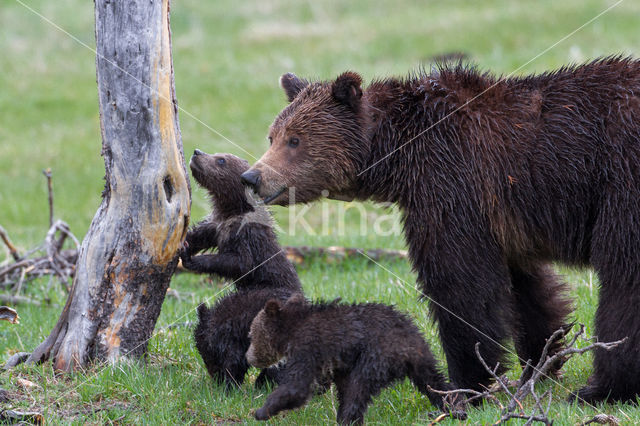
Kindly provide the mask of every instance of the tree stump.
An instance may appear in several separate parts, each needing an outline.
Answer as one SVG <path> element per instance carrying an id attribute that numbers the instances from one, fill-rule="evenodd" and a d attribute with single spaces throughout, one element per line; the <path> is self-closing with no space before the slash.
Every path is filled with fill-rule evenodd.
<path id="1" fill-rule="evenodd" d="M 102 201 L 80 249 L 76 273 L 68 300 L 57 323 L 49 336 L 32 354 L 27 362 L 36 362 L 51 359 L 56 369 L 67 371 L 93 360 L 114 361 L 122 357 L 140 356 L 145 353 L 172 275 L 177 263 L 176 253 L 186 233 L 190 211 L 190 188 L 183 155 L 174 90 L 168 1 L 131 0 L 125 1 L 95 0 L 96 60 L 103 156 L 106 170 L 106 183 Z"/>

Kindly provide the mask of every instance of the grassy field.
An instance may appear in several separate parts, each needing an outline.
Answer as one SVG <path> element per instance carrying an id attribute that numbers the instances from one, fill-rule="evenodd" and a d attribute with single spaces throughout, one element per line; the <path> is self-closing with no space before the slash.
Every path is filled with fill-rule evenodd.
<path id="1" fill-rule="evenodd" d="M 309 78 L 330 78 L 347 68 L 361 72 L 367 82 L 375 76 L 402 75 L 427 63 L 430 56 L 453 51 L 464 51 L 481 67 L 501 74 L 537 72 L 614 53 L 639 54 L 639 1 L 627 0 L 622 2 L 582 0 L 554 1 L 373 1 L 220 1 L 173 0 L 171 17 L 175 75 L 184 147 L 187 155 L 196 147 L 208 152 L 230 152 L 254 161 L 267 149 L 266 133 L 271 120 L 286 103 L 277 83 L 280 74 L 290 71 Z M 86 45 L 94 46 L 93 3 L 79 0 L 1 0 L 0 15 L 0 222 L 23 251 L 43 240 L 48 219 L 44 168 L 52 167 L 57 217 L 66 220 L 77 235 L 83 236 L 99 204 L 103 174 L 93 52 L 28 9 L 27 5 Z M 227 290 L 223 282 L 186 274 L 176 276 L 171 284 L 181 297 L 168 297 L 149 347 L 148 362 L 113 366 L 96 365 L 71 375 L 56 375 L 47 364 L 0 373 L 0 387 L 9 391 L 13 399 L 0 407 L 39 410 L 51 423 L 199 423 L 252 422 L 251 410 L 260 406 L 266 394 L 253 390 L 250 379 L 240 390 L 228 393 L 211 383 L 192 342 L 190 326 L 181 326 L 195 319 L 194 309 L 202 300 L 213 300 Z M 414 275 L 405 261 L 385 262 L 381 267 L 357 257 L 342 263 L 313 262 L 298 269 L 306 292 L 310 297 L 391 303 L 412 314 L 440 359 L 444 358 L 424 303 L 418 301 Z M 339 221 L 344 204 L 330 202 L 313 206 L 303 215 L 311 230 L 291 218 L 292 210 L 274 208 L 282 244 L 327 246 L 335 245 L 371 248 L 405 248 L 402 235 L 380 236 L 370 224 L 390 211 L 369 204 L 349 209 L 343 225 Z M 42 308 L 18 306 L 22 322 L 16 326 L 0 323 L 0 363 L 17 351 L 31 351 L 50 331 L 67 296 L 56 286 L 46 292 L 47 281 L 37 281 L 22 291 L 30 297 L 49 302 Z M 552 418 L 559 424 L 576 424 L 599 412 L 614 414 L 624 423 L 640 423 L 640 409 L 632 405 L 578 406 L 563 402 L 569 392 L 583 385 L 590 372 L 590 356 L 570 360 L 559 383 L 545 382 L 539 389 L 553 389 Z M 384 391 L 371 405 L 366 418 L 369 424 L 427 423 L 431 404 L 406 381 Z M 597 281 L 592 272 L 559 269 L 571 286 L 576 308 L 574 317 L 591 331 L 597 296 Z M 335 394 L 314 397 L 305 408 L 274 419 L 273 424 L 320 424 L 335 421 Z M 499 408 L 488 403 L 469 412 L 469 424 L 492 423 L 499 418 Z M 208 212 L 205 194 L 196 189 L 193 195 L 192 219 L 196 220 Z M 564 38 L 614 4 L 614 8 L 568 37 Z M 38 387 L 23 387 L 19 379 L 33 381 Z M 0 250 L 0 262 L 8 255 Z"/>

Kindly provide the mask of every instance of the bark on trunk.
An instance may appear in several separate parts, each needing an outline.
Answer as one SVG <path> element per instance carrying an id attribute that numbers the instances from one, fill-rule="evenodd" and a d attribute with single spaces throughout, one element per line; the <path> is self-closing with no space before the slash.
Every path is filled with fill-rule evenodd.
<path id="1" fill-rule="evenodd" d="M 96 63 L 103 151 L 106 171 L 106 184 L 101 205 L 81 246 L 72 290 L 58 322 L 49 336 L 31 355 L 30 362 L 52 359 L 55 368 L 67 371 L 95 359 L 113 361 L 124 356 L 140 356 L 144 354 L 177 262 L 176 252 L 187 230 L 190 210 L 190 190 L 182 149 L 174 90 L 170 38 L 168 1 L 130 0 L 125 1 L 95 0 L 97 58 Z"/>

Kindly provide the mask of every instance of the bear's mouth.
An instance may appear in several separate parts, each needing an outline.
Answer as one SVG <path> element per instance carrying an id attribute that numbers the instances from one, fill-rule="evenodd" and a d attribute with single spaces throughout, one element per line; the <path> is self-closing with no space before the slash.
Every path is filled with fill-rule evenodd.
<path id="1" fill-rule="evenodd" d="M 264 198 L 263 199 L 264 204 L 268 204 L 274 200 L 286 191 L 287 187 L 285 186 L 273 194 Z"/>
<path id="2" fill-rule="evenodd" d="M 204 175 L 203 171 L 200 166 L 196 161 L 195 162 L 193 157 L 192 157 L 189 164 L 192 174 L 192 175 L 196 181 L 199 185 L 204 186 L 205 182 Z"/>

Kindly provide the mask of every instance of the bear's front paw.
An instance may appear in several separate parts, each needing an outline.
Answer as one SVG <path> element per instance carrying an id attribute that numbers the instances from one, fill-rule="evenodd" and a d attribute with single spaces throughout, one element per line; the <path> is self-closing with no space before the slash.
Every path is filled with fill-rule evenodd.
<path id="1" fill-rule="evenodd" d="M 254 416 L 256 420 L 262 420 L 260 421 L 268 420 L 270 417 L 266 408 L 264 407 L 259 408 L 261 409 L 256 410 Z"/>
<path id="2" fill-rule="evenodd" d="M 189 245 L 185 240 L 182 247 L 178 250 L 178 254 L 182 262 L 183 266 L 187 267 L 186 266 L 185 264 L 190 262 L 191 260 L 191 254 L 189 249 Z"/>

